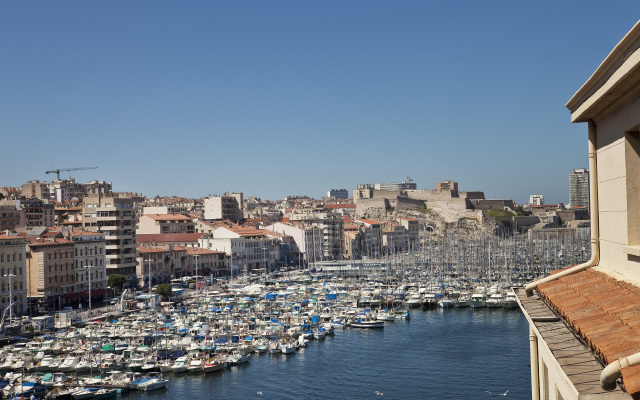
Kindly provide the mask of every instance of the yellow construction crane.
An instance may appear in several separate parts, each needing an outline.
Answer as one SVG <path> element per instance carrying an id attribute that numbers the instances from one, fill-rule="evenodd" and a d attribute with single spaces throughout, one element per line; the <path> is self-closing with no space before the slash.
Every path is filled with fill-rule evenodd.
<path id="1" fill-rule="evenodd" d="M 58 169 L 47 171 L 46 170 L 46 174 L 55 173 L 56 173 L 57 177 L 57 179 L 60 179 L 60 172 L 68 171 L 85 170 L 92 169 L 96 169 L 99 167 L 80 167 L 78 168 L 68 168 Z"/>

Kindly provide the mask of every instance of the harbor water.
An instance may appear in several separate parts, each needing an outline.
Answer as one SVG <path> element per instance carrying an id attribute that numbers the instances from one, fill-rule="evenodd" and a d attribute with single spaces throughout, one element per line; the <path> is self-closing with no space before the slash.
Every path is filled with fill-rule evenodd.
<path id="1" fill-rule="evenodd" d="M 323 340 L 311 340 L 307 346 L 290 355 L 252 355 L 249 363 L 233 366 L 222 371 L 208 374 L 166 374 L 170 379 L 170 388 L 146 393 L 130 393 L 127 397 L 131 399 L 250 399 L 369 399 L 383 396 L 388 399 L 489 399 L 493 397 L 524 400 L 531 399 L 529 357 L 528 325 L 520 310 L 496 309 L 447 309 L 423 310 L 419 308 L 411 310 L 411 319 L 385 323 L 384 329 L 347 329 L 339 331 Z"/>

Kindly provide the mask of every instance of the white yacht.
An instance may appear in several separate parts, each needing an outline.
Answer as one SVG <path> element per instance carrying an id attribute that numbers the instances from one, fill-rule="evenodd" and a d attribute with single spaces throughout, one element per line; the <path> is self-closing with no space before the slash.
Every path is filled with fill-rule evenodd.
<path id="1" fill-rule="evenodd" d="M 517 296 L 515 292 L 511 290 L 507 292 L 505 297 L 503 301 L 503 307 L 506 309 L 515 309 L 519 308 L 517 301 Z"/>
<path id="2" fill-rule="evenodd" d="M 487 309 L 488 308 L 499 308 L 503 306 L 503 297 L 501 293 L 497 292 L 496 292 L 492 294 L 491 294 L 489 298 L 486 302 Z"/>
<path id="3" fill-rule="evenodd" d="M 486 294 L 482 293 L 475 293 L 471 295 L 470 307 L 473 309 L 486 307 Z"/>

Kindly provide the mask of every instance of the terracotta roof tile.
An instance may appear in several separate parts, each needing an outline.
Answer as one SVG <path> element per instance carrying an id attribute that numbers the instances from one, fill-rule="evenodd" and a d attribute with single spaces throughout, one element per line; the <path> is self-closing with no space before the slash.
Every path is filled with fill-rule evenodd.
<path id="1" fill-rule="evenodd" d="M 538 291 L 545 300 L 589 346 L 593 352 L 607 364 L 624 357 L 640 351 L 640 289 L 633 285 L 619 281 L 601 272 L 592 269 L 588 269 L 538 286 Z M 640 396 L 640 367 L 622 368 L 623 381 L 628 393 L 634 396 Z"/>
<path id="2" fill-rule="evenodd" d="M 622 378 L 625 384 L 625 387 L 628 393 L 640 393 L 640 364 L 635 366 L 622 369 Z"/>

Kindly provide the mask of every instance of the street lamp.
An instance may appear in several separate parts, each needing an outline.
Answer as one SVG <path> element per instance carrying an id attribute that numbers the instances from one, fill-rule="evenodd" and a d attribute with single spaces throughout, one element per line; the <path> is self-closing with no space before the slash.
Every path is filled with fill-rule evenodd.
<path id="1" fill-rule="evenodd" d="M 91 269 L 94 266 L 86 265 L 82 267 L 87 269 L 88 280 L 89 286 L 89 315 L 91 315 L 92 308 L 91 289 Z"/>
<path id="2" fill-rule="evenodd" d="M 151 293 L 151 288 L 152 284 L 151 279 L 151 263 L 152 259 L 147 259 L 143 260 L 148 262 L 148 275 L 149 279 L 148 286 L 148 292 Z"/>
<path id="3" fill-rule="evenodd" d="M 265 265 L 265 278 L 268 278 L 268 265 L 266 257 L 266 251 L 269 249 L 266 247 L 264 247 L 262 248 L 263 252 L 263 261 Z"/>
<path id="4" fill-rule="evenodd" d="M 12 295 L 12 277 L 14 277 L 17 275 L 13 274 L 7 274 L 3 276 L 5 277 L 9 277 L 9 321 L 12 321 L 12 304 L 13 300 Z"/>
<path id="5" fill-rule="evenodd" d="M 195 265 L 195 274 L 196 272 L 195 279 L 195 285 L 196 293 L 198 293 L 198 254 L 196 254 L 194 255 L 196 264 Z"/>

